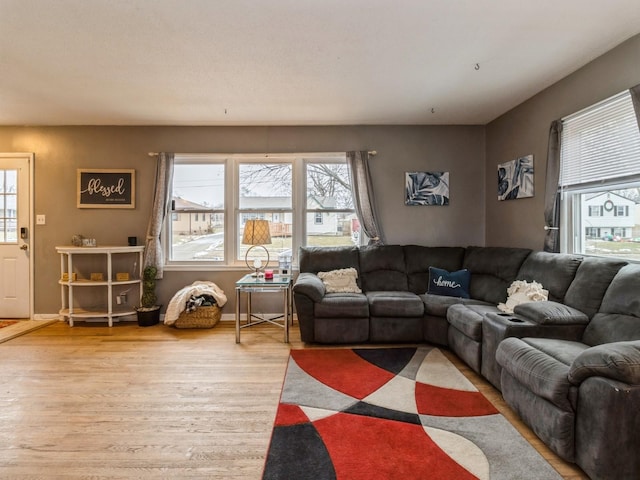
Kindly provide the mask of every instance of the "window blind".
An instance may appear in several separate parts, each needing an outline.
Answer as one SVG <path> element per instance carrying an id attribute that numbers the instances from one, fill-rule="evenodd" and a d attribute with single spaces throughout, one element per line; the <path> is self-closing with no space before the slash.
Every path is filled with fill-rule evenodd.
<path id="1" fill-rule="evenodd" d="M 629 91 L 628 90 L 563 119 L 563 127 L 561 143 L 561 162 L 560 185 L 565 187 L 595 183 L 602 183 L 615 178 L 629 178 L 635 175 L 640 175 L 640 133 Z"/>

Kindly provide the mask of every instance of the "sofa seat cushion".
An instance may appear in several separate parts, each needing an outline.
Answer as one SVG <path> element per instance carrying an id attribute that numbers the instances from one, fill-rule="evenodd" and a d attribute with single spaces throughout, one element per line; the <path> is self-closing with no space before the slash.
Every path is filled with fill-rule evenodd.
<path id="1" fill-rule="evenodd" d="M 419 295 L 424 304 L 425 314 L 435 316 L 446 317 L 448 309 L 453 305 L 492 305 L 490 304 L 479 300 L 445 296 L 430 294 Z"/>
<path id="2" fill-rule="evenodd" d="M 457 304 L 450 307 L 447 312 L 447 319 L 450 325 L 454 327 L 468 337 L 478 342 L 482 341 L 482 324 L 485 313 L 500 313 L 495 305 L 481 304 L 483 305 L 473 305 Z"/>
<path id="3" fill-rule="evenodd" d="M 520 339 L 511 337 L 504 340 L 500 343 L 496 353 L 496 360 L 509 374 L 536 395 L 549 401 L 563 410 L 570 411 L 574 408 L 578 392 L 568 379 L 571 364 L 588 346 L 582 343 L 562 340 L 538 338 L 526 338 Z"/>
<path id="4" fill-rule="evenodd" d="M 323 318 L 360 318 L 369 316 L 369 306 L 367 298 L 364 294 L 350 293 L 329 293 L 324 296 L 322 300 L 314 305 L 314 313 L 316 317 Z"/>
<path id="5" fill-rule="evenodd" d="M 366 296 L 369 303 L 369 309 L 371 316 L 382 317 L 421 317 L 424 312 L 424 306 L 421 298 L 417 295 L 410 292 L 392 291 L 375 291 L 371 292 L 367 292 Z"/>

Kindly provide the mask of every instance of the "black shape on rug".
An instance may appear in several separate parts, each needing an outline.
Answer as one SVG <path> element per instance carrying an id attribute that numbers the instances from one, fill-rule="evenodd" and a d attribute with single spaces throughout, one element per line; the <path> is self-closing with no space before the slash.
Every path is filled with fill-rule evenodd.
<path id="1" fill-rule="evenodd" d="M 314 426 L 309 423 L 289 426 L 279 426 L 274 428 L 270 449 L 266 459 L 263 480 L 336 480 L 336 474 L 328 452 L 322 440 Z"/>
<path id="2" fill-rule="evenodd" d="M 420 419 L 417 414 L 410 413 L 373 405 L 362 401 L 353 405 L 343 412 L 346 413 L 377 418 L 390 420 L 412 424 L 421 425 Z"/>
<path id="3" fill-rule="evenodd" d="M 370 363 L 390 372 L 394 374 L 397 374 L 402 371 L 411 360 L 416 352 L 417 348 L 394 348 L 390 349 L 354 349 L 353 351 L 362 358 Z"/>

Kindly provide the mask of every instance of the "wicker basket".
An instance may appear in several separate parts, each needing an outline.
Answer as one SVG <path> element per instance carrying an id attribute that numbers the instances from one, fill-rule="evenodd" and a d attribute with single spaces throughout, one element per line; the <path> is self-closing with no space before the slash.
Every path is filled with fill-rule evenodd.
<path id="1" fill-rule="evenodd" d="M 185 329 L 190 328 L 212 328 L 218 323 L 221 317 L 221 310 L 219 306 L 214 305 L 212 306 L 201 306 L 192 312 L 183 311 L 179 316 L 174 325 L 177 328 L 181 328 Z"/>

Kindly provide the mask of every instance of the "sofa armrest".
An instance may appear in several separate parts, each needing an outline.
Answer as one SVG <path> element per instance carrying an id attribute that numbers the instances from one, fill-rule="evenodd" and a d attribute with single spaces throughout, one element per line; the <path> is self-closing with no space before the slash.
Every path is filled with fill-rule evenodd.
<path id="1" fill-rule="evenodd" d="M 294 293 L 304 295 L 310 298 L 314 302 L 320 302 L 325 294 L 325 287 L 323 282 L 316 274 L 305 272 L 299 274 L 293 287 Z"/>
<path id="2" fill-rule="evenodd" d="M 629 341 L 627 342 L 617 342 L 599 345 L 587 349 L 577 356 L 570 368 L 567 378 L 576 386 L 589 377 L 595 376 L 608 378 L 632 385 L 640 385 L 640 341 Z"/>
<path id="3" fill-rule="evenodd" d="M 518 305 L 514 309 L 515 313 L 527 319 L 540 325 L 586 325 L 589 321 L 589 317 L 584 313 L 576 309 L 560 303 L 551 301 L 542 301 L 538 302 L 530 302 Z"/>

